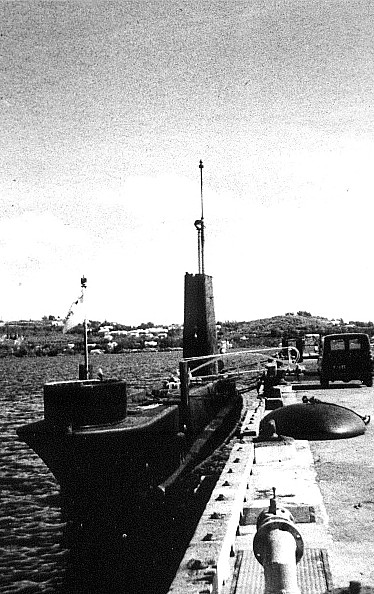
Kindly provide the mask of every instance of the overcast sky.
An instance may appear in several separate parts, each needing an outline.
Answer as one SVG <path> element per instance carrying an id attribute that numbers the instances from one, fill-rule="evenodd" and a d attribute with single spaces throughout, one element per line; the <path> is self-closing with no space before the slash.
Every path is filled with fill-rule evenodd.
<path id="1" fill-rule="evenodd" d="M 55 1 L 17 0 L 0 3 L 1 84 L 0 187 L 0 319 L 39 318 L 43 315 L 65 316 L 72 301 L 79 296 L 81 274 L 87 275 L 88 317 L 131 324 L 183 322 L 183 274 L 197 271 L 197 239 L 194 221 L 200 217 L 200 158 L 204 163 L 204 210 L 206 225 L 205 269 L 213 278 L 217 320 L 249 320 L 300 310 L 346 320 L 374 320 L 373 276 L 374 68 L 374 4 L 369 0 L 284 0 L 203 0 Z"/>

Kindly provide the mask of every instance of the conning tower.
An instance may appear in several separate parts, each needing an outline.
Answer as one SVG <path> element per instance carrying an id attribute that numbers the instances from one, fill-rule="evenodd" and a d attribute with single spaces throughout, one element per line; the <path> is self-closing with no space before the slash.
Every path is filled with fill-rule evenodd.
<path id="1" fill-rule="evenodd" d="M 203 164 L 201 160 L 199 164 L 201 188 L 201 219 L 195 221 L 195 227 L 198 232 L 198 274 L 185 273 L 184 296 L 184 320 L 183 343 L 183 358 L 211 355 L 217 353 L 216 328 L 212 277 L 205 274 L 204 255 L 204 245 L 205 241 L 204 234 L 205 228 L 203 204 Z M 215 364 L 201 369 L 200 375 L 207 375 L 215 371 Z M 197 361 L 189 363 L 191 370 L 201 363 Z"/>

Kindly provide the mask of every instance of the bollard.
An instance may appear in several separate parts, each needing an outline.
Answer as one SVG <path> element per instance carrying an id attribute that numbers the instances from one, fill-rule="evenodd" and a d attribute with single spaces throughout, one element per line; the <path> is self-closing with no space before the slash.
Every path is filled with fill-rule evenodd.
<path id="1" fill-rule="evenodd" d="M 260 513 L 257 520 L 257 531 L 253 543 L 253 549 L 256 559 L 264 566 L 265 589 L 264 594 L 300 594 L 297 582 L 296 565 L 302 557 L 304 548 L 302 538 L 295 525 L 293 517 L 288 510 L 277 505 L 274 488 L 274 497 L 270 501 L 269 509 Z"/>

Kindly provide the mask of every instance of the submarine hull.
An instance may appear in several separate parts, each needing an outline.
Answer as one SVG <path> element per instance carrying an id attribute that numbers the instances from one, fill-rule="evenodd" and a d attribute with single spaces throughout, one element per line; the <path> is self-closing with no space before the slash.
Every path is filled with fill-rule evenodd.
<path id="1" fill-rule="evenodd" d="M 198 456 L 207 453 L 202 451 L 184 469 L 184 460 L 206 427 L 216 423 L 207 449 L 240 417 L 242 400 L 231 383 L 226 386 L 224 380 L 191 390 L 189 405 L 190 434 L 184 432 L 184 411 L 179 399 L 175 398 L 164 404 L 157 402 L 146 405 L 134 405 L 118 406 L 118 401 L 126 398 L 126 386 L 122 383 L 118 386 L 109 381 L 107 386 L 90 379 L 78 382 L 59 382 L 46 384 L 44 392 L 45 419 L 22 427 L 17 430 L 18 436 L 32 448 L 51 470 L 60 486 L 62 508 L 67 520 L 84 524 L 89 524 L 101 517 L 105 518 L 109 528 L 129 532 L 137 530 L 137 519 L 143 517 L 154 488 L 168 480 L 174 473 L 179 478 L 201 460 Z M 99 425 L 96 405 L 108 409 L 112 400 L 113 411 L 106 410 L 107 423 Z"/>

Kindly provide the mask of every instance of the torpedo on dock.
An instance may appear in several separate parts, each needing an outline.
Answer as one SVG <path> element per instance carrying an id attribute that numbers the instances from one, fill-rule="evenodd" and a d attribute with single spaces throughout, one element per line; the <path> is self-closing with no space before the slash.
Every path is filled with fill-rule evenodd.
<path id="1" fill-rule="evenodd" d="M 271 421 L 275 422 L 276 430 L 278 435 L 286 436 L 301 440 L 334 440 L 354 437 L 364 434 L 366 430 L 366 425 L 371 421 L 369 416 L 363 417 L 348 408 L 332 403 L 322 402 L 314 398 L 308 399 L 306 397 L 302 403 L 293 404 L 278 408 L 272 411 L 263 418 L 260 424 L 260 433 L 266 433 Z"/>

